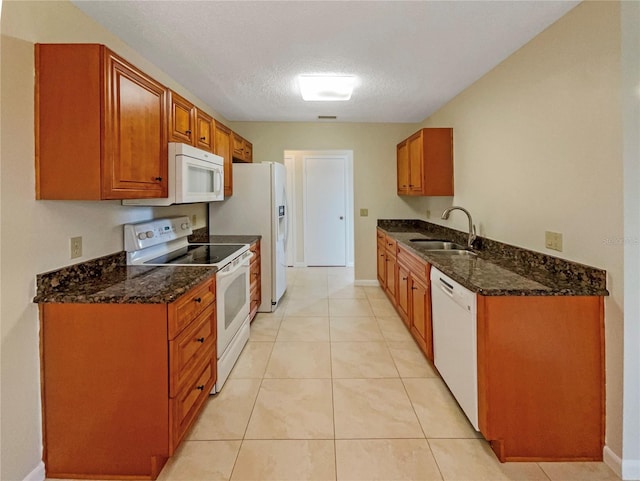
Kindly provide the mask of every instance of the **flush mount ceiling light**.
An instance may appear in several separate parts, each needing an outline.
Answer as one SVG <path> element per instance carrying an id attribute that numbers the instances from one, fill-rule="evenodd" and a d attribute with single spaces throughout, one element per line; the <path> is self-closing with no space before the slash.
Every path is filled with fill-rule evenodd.
<path id="1" fill-rule="evenodd" d="M 345 101 L 350 99 L 355 83 L 355 77 L 351 76 L 330 76 L 308 75 L 299 75 L 298 80 L 303 100 L 308 101 Z"/>

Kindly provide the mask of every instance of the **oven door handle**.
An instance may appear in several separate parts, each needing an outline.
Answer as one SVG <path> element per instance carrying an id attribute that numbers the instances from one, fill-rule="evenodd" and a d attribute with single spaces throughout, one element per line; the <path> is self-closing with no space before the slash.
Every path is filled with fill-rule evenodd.
<path id="1" fill-rule="evenodd" d="M 246 255 L 235 267 L 231 267 L 228 271 L 226 267 L 217 272 L 217 278 L 223 278 L 231 275 L 240 269 L 249 265 L 250 260 L 254 255 L 252 251 L 248 251 L 249 255 Z"/>

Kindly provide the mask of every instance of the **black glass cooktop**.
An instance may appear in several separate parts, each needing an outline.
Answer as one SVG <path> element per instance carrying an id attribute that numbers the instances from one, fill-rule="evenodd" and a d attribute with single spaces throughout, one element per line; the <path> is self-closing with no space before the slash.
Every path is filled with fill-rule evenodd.
<path id="1" fill-rule="evenodd" d="M 148 265 L 216 265 L 228 260 L 229 261 L 234 258 L 233 254 L 245 246 L 242 244 L 211 244 L 199 245 L 190 245 L 167 254 L 145 262 Z"/>

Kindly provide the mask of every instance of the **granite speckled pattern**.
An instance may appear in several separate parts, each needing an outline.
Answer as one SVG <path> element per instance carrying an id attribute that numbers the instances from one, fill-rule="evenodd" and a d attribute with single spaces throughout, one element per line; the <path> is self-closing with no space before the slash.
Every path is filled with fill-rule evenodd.
<path id="1" fill-rule="evenodd" d="M 162 266 L 158 267 L 136 266 L 127 266 L 125 252 L 114 254 L 38 275 L 37 280 L 37 293 L 33 303 L 168 303 L 172 302 L 193 287 L 211 277 L 217 272 L 217 268 L 209 266 Z"/>
<path id="2" fill-rule="evenodd" d="M 378 226 L 412 252 L 467 288 L 479 294 L 487 296 L 604 296 L 609 294 L 606 288 L 606 271 L 555 257 L 505 244 L 486 238 L 479 237 L 474 245 L 477 257 L 458 256 L 436 251 L 424 249 L 419 243 L 411 243 L 410 238 L 427 238 L 453 241 L 465 246 L 468 238 L 466 233 L 420 220 L 378 220 Z"/>
<path id="3" fill-rule="evenodd" d="M 256 242 L 261 239 L 262 235 L 213 235 L 208 237 L 209 238 L 203 242 L 216 243 L 233 243 L 248 244 L 252 244 Z"/>

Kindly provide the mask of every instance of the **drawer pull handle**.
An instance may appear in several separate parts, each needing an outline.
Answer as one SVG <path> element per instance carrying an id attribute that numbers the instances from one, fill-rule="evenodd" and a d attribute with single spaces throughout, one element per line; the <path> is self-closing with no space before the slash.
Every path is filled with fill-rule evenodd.
<path id="1" fill-rule="evenodd" d="M 204 343 L 205 339 L 204 337 L 200 337 L 202 338 L 197 338 L 196 341 L 202 343 Z"/>
<path id="2" fill-rule="evenodd" d="M 154 180 L 158 181 L 162 181 L 162 177 L 155 177 Z"/>
<path id="3" fill-rule="evenodd" d="M 203 300 L 199 297 L 195 298 L 192 300 L 197 303 L 201 303 L 202 301 Z"/>
<path id="4" fill-rule="evenodd" d="M 196 389 L 198 390 L 203 391 L 205 387 L 204 385 L 199 385 L 201 386 L 197 386 Z"/>
<path id="5" fill-rule="evenodd" d="M 190 130 L 186 130 L 185 133 L 189 135 L 193 132 Z"/>
<path id="6" fill-rule="evenodd" d="M 412 290 L 416 290 L 419 288 L 412 286 L 411 288 Z"/>
<path id="7" fill-rule="evenodd" d="M 201 142 L 202 141 L 205 141 L 206 139 L 206 137 L 202 136 L 204 137 L 200 137 Z"/>

